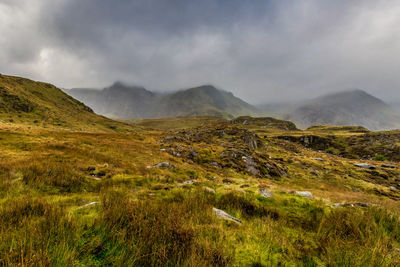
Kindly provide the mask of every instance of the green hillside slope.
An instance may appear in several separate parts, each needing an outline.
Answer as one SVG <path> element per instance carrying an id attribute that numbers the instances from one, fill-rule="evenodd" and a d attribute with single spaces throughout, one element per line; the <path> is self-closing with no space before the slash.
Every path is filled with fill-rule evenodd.
<path id="1" fill-rule="evenodd" d="M 91 109 L 82 103 L 68 95 L 53 85 L 46 83 L 38 82 L 23 78 L 3 75 L 0 75 L 0 118 L 3 122 L 14 123 L 25 123 L 40 126 L 73 128 L 74 129 L 82 129 L 115 128 L 115 124 L 121 124 L 95 114 Z"/>

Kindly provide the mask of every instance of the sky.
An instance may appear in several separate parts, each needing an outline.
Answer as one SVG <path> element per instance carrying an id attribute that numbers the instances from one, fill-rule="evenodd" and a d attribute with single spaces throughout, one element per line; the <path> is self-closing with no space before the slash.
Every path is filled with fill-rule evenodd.
<path id="1" fill-rule="evenodd" d="M 0 73 L 19 76 L 52 83 L 62 88 L 84 87 L 103 88 L 117 81 L 143 86 L 150 90 L 169 91 L 207 84 L 212 84 L 254 104 L 300 100 L 351 88 L 359 88 L 387 101 L 400 101 L 400 1 L 380 0 L 217 0 L 0 0 Z"/>

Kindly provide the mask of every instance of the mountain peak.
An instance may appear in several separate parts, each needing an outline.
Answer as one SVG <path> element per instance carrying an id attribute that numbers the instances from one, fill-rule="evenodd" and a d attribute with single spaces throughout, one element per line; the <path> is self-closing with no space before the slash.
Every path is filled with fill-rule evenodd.
<path id="1" fill-rule="evenodd" d="M 399 119 L 385 102 L 360 89 L 350 89 L 340 92 L 334 93 L 319 97 L 309 101 L 292 111 L 288 118 L 301 125 L 308 127 L 314 125 L 360 125 L 372 130 L 397 128 Z"/>

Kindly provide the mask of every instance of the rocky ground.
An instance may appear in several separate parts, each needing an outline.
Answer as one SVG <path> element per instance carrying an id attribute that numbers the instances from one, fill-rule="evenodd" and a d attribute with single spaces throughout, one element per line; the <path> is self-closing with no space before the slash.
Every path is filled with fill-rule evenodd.
<path id="1" fill-rule="evenodd" d="M 136 122 L 127 130 L 85 132 L 61 129 L 34 127 L 8 122 L 1 122 L 0 141 L 0 232 L 2 240 L 0 247 L 0 265 L 88 265 L 92 266 L 125 264 L 134 266 L 173 265 L 198 266 L 269 266 L 273 265 L 348 266 L 392 266 L 400 264 L 400 226 L 398 201 L 400 196 L 400 163 L 398 157 L 398 131 L 374 133 L 357 127 L 313 127 L 302 132 L 288 122 L 265 118 L 241 118 L 231 121 L 205 117 Z"/>

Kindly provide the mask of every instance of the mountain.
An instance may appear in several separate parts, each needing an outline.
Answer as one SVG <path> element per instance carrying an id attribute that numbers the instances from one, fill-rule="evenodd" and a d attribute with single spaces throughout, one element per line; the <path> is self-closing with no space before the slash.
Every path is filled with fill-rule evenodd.
<path id="1" fill-rule="evenodd" d="M 286 119 L 294 121 L 301 127 L 308 127 L 314 125 L 356 125 L 363 126 L 371 130 L 393 129 L 399 127 L 400 123 L 400 116 L 387 104 L 381 100 L 359 89 L 355 89 L 322 96 L 309 101 L 297 107 L 286 116 Z"/>
<path id="2" fill-rule="evenodd" d="M 75 89 L 65 90 L 66 93 L 90 106 L 96 113 L 115 118 L 131 118 L 134 113 L 134 118 L 149 117 L 153 112 L 152 108 L 155 98 L 155 94 L 142 87 L 132 86 L 127 86 L 119 82 L 113 83 L 113 85 L 102 90 L 88 89 Z"/>
<path id="3" fill-rule="evenodd" d="M 93 109 L 96 113 L 115 118 L 122 118 L 126 119 L 137 118 L 154 118 L 167 117 L 188 116 L 211 115 L 229 118 L 240 115 L 252 115 L 256 113 L 257 109 L 244 101 L 234 96 L 232 93 L 220 90 L 211 85 L 206 85 L 179 91 L 171 93 L 161 94 L 151 92 L 142 87 L 132 86 L 128 86 L 118 82 L 107 88 L 101 90 L 85 89 L 71 89 L 64 91 L 83 102 Z"/>
<path id="4" fill-rule="evenodd" d="M 88 107 L 79 101 L 66 94 L 60 89 L 48 83 L 38 82 L 19 77 L 0 75 L 0 119 L 4 122 L 28 123 L 33 125 L 67 127 L 67 128 L 82 129 L 104 128 L 118 123 L 104 117 L 97 115 Z"/>

